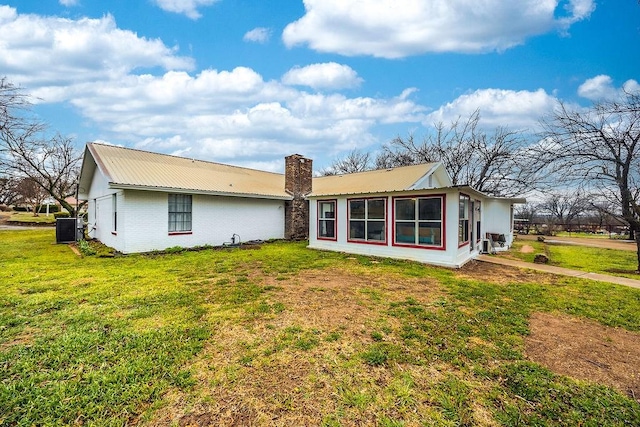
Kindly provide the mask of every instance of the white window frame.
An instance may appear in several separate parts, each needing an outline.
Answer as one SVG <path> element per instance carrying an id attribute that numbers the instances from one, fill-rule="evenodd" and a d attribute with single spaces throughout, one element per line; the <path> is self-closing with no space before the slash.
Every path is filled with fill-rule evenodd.
<path id="1" fill-rule="evenodd" d="M 192 233 L 192 208 L 193 204 L 192 199 L 192 195 L 186 194 L 168 194 L 168 228 L 169 234 L 177 234 Z"/>

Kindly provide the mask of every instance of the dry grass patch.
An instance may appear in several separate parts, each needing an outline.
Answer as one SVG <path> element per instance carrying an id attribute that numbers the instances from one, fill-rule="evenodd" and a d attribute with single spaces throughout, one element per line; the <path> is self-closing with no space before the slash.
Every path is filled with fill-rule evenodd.
<path id="1" fill-rule="evenodd" d="M 556 281 L 553 275 L 541 273 L 533 270 L 529 270 L 472 260 L 455 272 L 456 276 L 460 278 L 503 285 L 513 283 L 528 283 L 551 284 Z"/>
<path id="2" fill-rule="evenodd" d="M 429 411 L 429 404 L 412 399 L 413 388 L 428 387 L 439 374 L 437 370 L 414 366 L 406 367 L 366 366 L 358 356 L 367 345 L 377 342 L 392 343 L 391 331 L 399 328 L 398 319 L 384 315 L 390 303 L 413 298 L 425 304 L 443 295 L 435 281 L 396 277 L 379 277 L 336 270 L 310 271 L 287 277 L 262 276 L 262 287 L 268 290 L 263 305 L 283 307 L 276 312 L 252 313 L 240 321 L 228 321 L 217 324 L 212 338 L 191 369 L 197 380 L 196 401 L 186 402 L 189 398 L 178 393 L 166 396 L 169 405 L 159 411 L 151 425 L 247 425 L 263 426 L 318 425 L 324 420 L 330 426 L 332 414 L 338 414 L 342 424 L 358 423 L 373 424 L 380 415 L 380 408 L 372 408 L 371 404 L 376 401 L 388 406 L 390 418 L 398 411 L 419 411 L 425 414 Z M 396 402 L 401 395 L 406 395 L 406 402 Z"/>
<path id="3" fill-rule="evenodd" d="M 528 358 L 545 366 L 557 373 L 610 386 L 640 402 L 640 334 L 619 328 L 608 327 L 591 320 L 563 315 L 554 315 L 547 313 L 534 313 L 531 318 L 531 335 L 526 338 L 526 354 Z"/>

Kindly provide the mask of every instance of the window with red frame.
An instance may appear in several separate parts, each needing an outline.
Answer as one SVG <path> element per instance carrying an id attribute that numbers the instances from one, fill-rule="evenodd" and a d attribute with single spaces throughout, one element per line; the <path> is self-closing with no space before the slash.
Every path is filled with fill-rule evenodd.
<path id="1" fill-rule="evenodd" d="M 444 201 L 442 196 L 432 196 L 429 197 L 398 198 L 394 200 L 395 218 L 395 227 L 394 240 L 395 244 L 402 245 L 433 247 L 443 248 L 443 205 Z"/>
<path id="2" fill-rule="evenodd" d="M 462 245 L 468 243 L 470 239 L 469 219 L 470 217 L 470 200 L 469 196 L 461 194 L 459 200 L 459 225 L 458 229 L 459 245 Z"/>
<path id="3" fill-rule="evenodd" d="M 384 243 L 386 240 L 386 199 L 382 198 L 378 199 L 352 199 L 348 201 L 349 207 L 349 234 L 348 236 L 350 241 L 358 241 L 378 243 Z"/>
<path id="4" fill-rule="evenodd" d="M 327 239 L 336 240 L 336 201 L 318 201 L 318 230 L 317 237 L 320 239 Z"/>

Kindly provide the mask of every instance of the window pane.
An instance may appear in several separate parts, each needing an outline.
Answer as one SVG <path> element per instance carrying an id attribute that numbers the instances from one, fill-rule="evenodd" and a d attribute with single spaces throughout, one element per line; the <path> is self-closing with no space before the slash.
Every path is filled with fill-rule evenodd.
<path id="1" fill-rule="evenodd" d="M 374 200 L 368 200 L 368 219 L 385 219 L 385 199 L 376 199 Z"/>
<path id="2" fill-rule="evenodd" d="M 460 220 L 459 223 L 459 241 L 460 243 L 465 242 L 469 240 L 469 220 Z"/>
<path id="3" fill-rule="evenodd" d="M 406 223 L 396 222 L 395 237 L 395 242 L 400 243 L 415 244 L 415 223 Z"/>
<path id="4" fill-rule="evenodd" d="M 467 219 L 469 214 L 469 208 L 468 210 L 469 202 L 469 198 L 465 196 L 461 196 L 460 198 L 459 205 L 459 218 L 462 219 Z"/>
<path id="5" fill-rule="evenodd" d="M 441 198 L 430 198 L 426 199 L 419 199 L 419 220 L 441 220 Z"/>
<path id="6" fill-rule="evenodd" d="M 396 220 L 415 220 L 415 199 L 395 199 L 396 215 Z"/>
<path id="7" fill-rule="evenodd" d="M 320 212 L 320 218 L 335 218 L 335 202 L 320 202 L 319 204 L 320 208 L 319 210 Z"/>
<path id="8" fill-rule="evenodd" d="M 441 226 L 441 222 L 420 222 L 419 229 L 419 244 L 426 245 L 442 246 Z"/>
<path id="9" fill-rule="evenodd" d="M 365 221 L 349 221 L 350 225 L 349 238 L 352 239 L 365 239 Z"/>
<path id="10" fill-rule="evenodd" d="M 385 221 L 368 221 L 367 226 L 367 239 L 369 240 L 382 241 L 386 241 L 385 228 Z"/>
<path id="11" fill-rule="evenodd" d="M 334 238 L 335 236 L 335 221 L 333 220 L 320 220 L 319 225 L 319 237 Z"/>
<path id="12" fill-rule="evenodd" d="M 363 200 L 353 200 L 349 201 L 350 206 L 349 211 L 350 209 L 350 218 L 353 219 L 365 219 L 365 201 Z"/>

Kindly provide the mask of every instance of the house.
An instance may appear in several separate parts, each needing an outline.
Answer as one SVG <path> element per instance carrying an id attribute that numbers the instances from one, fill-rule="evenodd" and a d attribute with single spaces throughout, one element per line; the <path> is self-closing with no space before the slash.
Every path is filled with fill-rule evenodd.
<path id="1" fill-rule="evenodd" d="M 312 177 L 312 161 L 296 154 L 285 158 L 285 174 L 280 174 L 101 144 L 91 143 L 86 146 L 81 174 L 79 197 L 88 200 L 88 235 L 123 253 L 143 252 L 174 247 L 216 246 L 242 241 L 276 239 L 308 239 L 311 248 L 407 259 L 453 267 L 461 266 L 484 250 L 502 250 L 510 247 L 513 237 L 513 204 L 525 200 L 491 197 L 466 186 L 454 186 L 441 163 L 433 163 L 382 170 L 323 177 Z"/>
<path id="2" fill-rule="evenodd" d="M 300 228 L 306 230 L 308 219 L 301 226 L 285 228 L 285 218 L 302 218 L 293 205 L 297 179 L 285 187 L 285 175 L 279 174 L 95 143 L 89 143 L 85 149 L 79 184 L 79 197 L 88 201 L 87 235 L 123 253 L 145 252 L 175 247 L 216 246 L 241 241 L 292 238 L 299 238 Z M 307 165 L 291 155 L 289 171 L 296 172 Z M 309 160 L 309 176 L 311 167 Z"/>
<path id="3" fill-rule="evenodd" d="M 450 178 L 441 163 L 430 163 L 419 165 L 333 176 L 320 177 L 313 180 L 313 190 L 307 197 L 310 202 L 310 218 L 309 247 L 319 249 L 332 250 L 358 254 L 407 259 L 451 267 L 459 267 L 482 252 L 507 250 L 513 240 L 513 204 L 526 202 L 522 199 L 491 197 L 467 186 L 452 186 Z"/>

